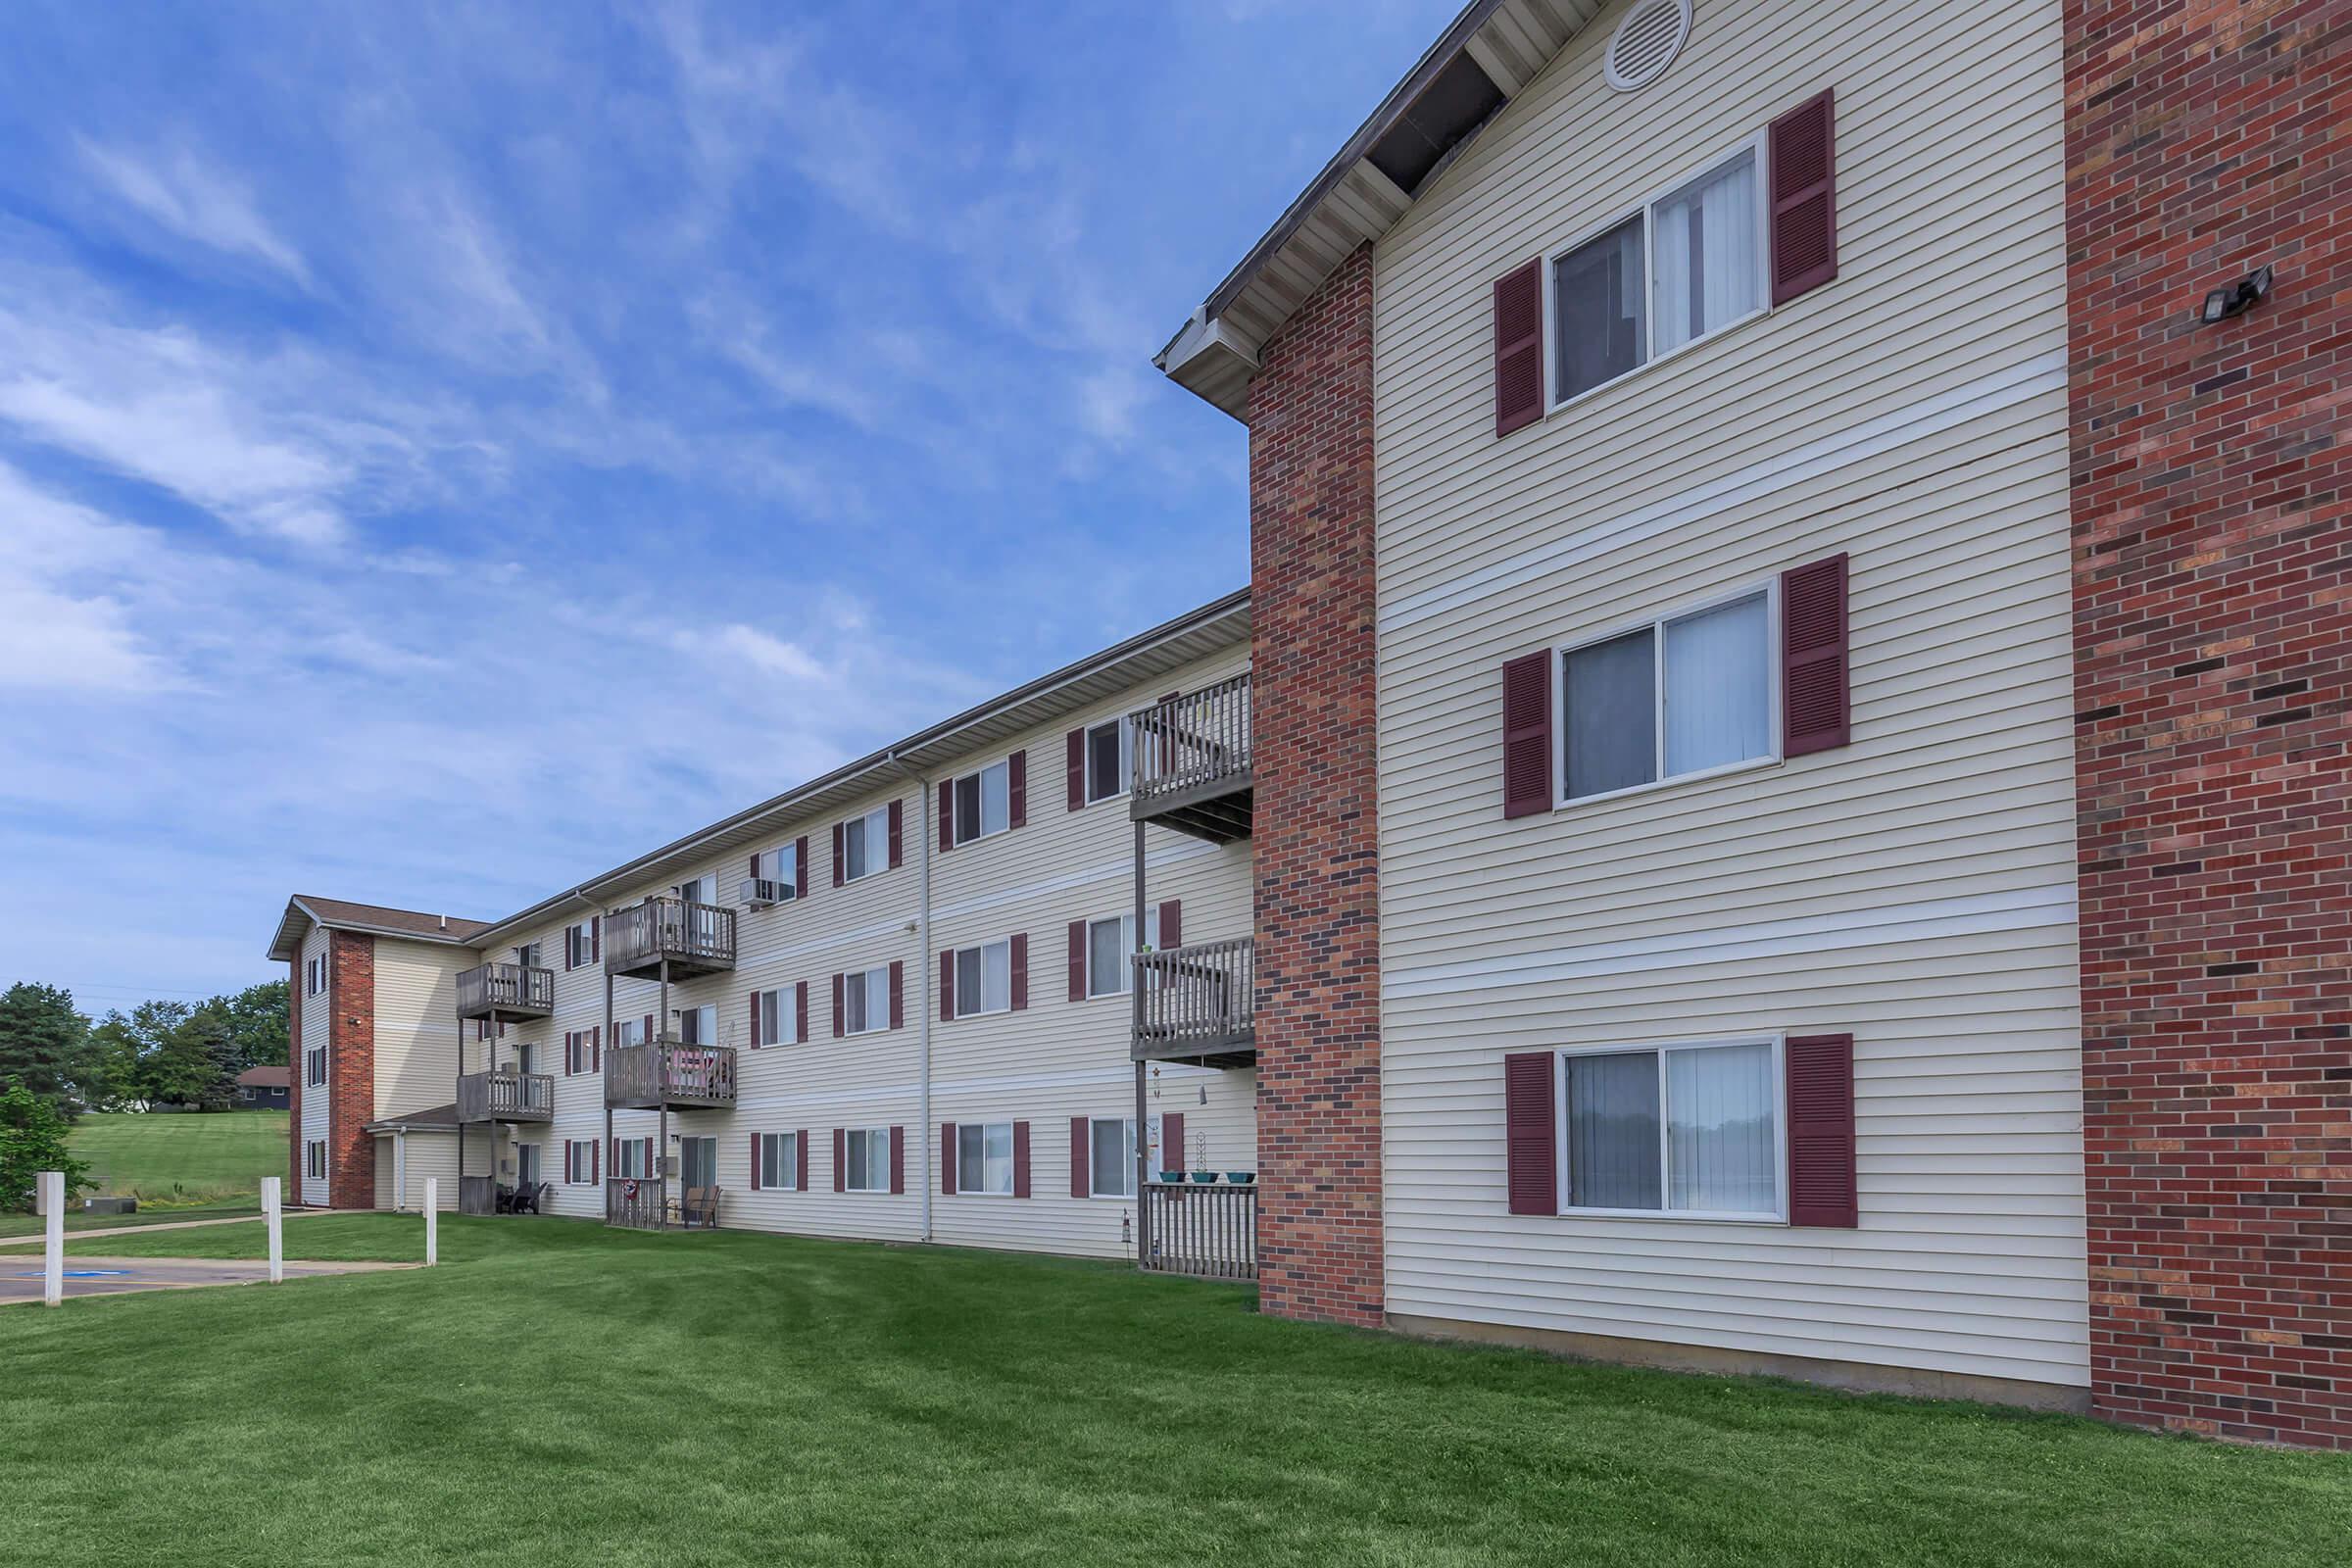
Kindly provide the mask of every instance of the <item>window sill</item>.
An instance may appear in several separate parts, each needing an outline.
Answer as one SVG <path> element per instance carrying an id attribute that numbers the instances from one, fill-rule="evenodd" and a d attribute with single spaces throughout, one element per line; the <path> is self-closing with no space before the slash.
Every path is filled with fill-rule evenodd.
<path id="1" fill-rule="evenodd" d="M 1563 1208 L 1556 1217 L 1564 1219 L 1587 1219 L 1663 1221 L 1677 1223 L 1735 1224 L 1786 1228 L 1789 1223 L 1786 1217 L 1778 1214 L 1726 1211 L 1660 1210 L 1598 1208 Z"/>
<path id="2" fill-rule="evenodd" d="M 941 1195 L 945 1197 L 973 1198 L 977 1199 L 1009 1200 L 1014 1199 L 1017 1195 L 1011 1192 L 988 1192 L 963 1188 L 959 1185 L 956 1193 Z"/>
<path id="3" fill-rule="evenodd" d="M 1552 808 L 1555 812 L 1619 801 L 1671 789 L 1738 776 L 1783 765 L 1787 759 L 1777 753 L 1600 793 L 1557 799 Z"/>

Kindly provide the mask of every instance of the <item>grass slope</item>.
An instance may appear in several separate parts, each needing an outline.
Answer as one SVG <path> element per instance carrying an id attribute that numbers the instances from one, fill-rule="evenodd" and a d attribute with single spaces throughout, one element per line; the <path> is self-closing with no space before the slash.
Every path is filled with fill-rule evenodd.
<path id="1" fill-rule="evenodd" d="M 2061 1417 L 1851 1396 L 1762 1381 L 1680 1377 L 1277 1322 L 1237 1288 L 1144 1278 L 1107 1264 L 751 1235 L 647 1236 L 568 1222 L 444 1219 L 439 1270 L 0 1309 L 2 1561 L 60 1563 L 1023 1563 L 1643 1564 L 2339 1564 L 2352 1516 L 2352 1460 L 2168 1441 Z M 413 1255 L 420 1219 L 354 1215 L 289 1223 L 288 1250 L 310 1256 Z M 154 1251 L 259 1245 L 255 1226 L 144 1238 Z"/>
<path id="2" fill-rule="evenodd" d="M 225 1200 L 257 1194 L 262 1176 L 286 1173 L 288 1162 L 288 1113 L 279 1109 L 200 1114 L 93 1113 L 80 1118 L 70 1133 L 74 1155 L 88 1161 L 103 1193 L 135 1195 L 144 1201 L 183 1203 Z"/>

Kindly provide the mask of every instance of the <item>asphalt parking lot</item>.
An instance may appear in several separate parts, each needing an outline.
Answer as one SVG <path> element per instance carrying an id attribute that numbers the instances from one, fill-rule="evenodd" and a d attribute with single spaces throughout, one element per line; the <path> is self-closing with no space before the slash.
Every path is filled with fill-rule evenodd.
<path id="1" fill-rule="evenodd" d="M 69 1298 L 267 1282 L 269 1270 L 266 1261 L 142 1257 L 123 1258 L 84 1255 L 69 1251 L 66 1261 L 63 1293 Z M 0 1304 L 42 1300 L 42 1266 L 38 1250 L 0 1256 Z M 416 1267 L 414 1263 L 287 1261 L 284 1265 L 285 1280 Z"/>

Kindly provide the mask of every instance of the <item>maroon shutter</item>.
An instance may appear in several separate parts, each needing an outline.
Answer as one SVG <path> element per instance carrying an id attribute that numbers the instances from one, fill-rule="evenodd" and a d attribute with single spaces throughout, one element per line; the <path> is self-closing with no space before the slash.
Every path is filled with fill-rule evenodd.
<path id="1" fill-rule="evenodd" d="M 591 1051 L 589 1070 L 593 1073 L 601 1071 L 601 1024 L 592 1027 L 590 1034 Z"/>
<path id="2" fill-rule="evenodd" d="M 761 1190 L 760 1134 L 756 1133 L 749 1134 L 750 1142 L 750 1190 L 757 1192 Z"/>
<path id="3" fill-rule="evenodd" d="M 1010 753 L 1007 764 L 1008 827 L 1014 829 L 1024 826 L 1026 821 L 1026 749 Z"/>
<path id="4" fill-rule="evenodd" d="M 894 1030 L 904 1026 L 903 999 L 904 987 L 904 966 L 901 960 L 892 960 L 889 966 L 889 1027 Z"/>
<path id="5" fill-rule="evenodd" d="M 795 1181 L 796 1189 L 805 1192 L 808 1184 L 809 1136 L 807 1128 L 798 1129 L 796 1140 L 796 1162 Z"/>
<path id="6" fill-rule="evenodd" d="M 846 1129 L 836 1127 L 833 1131 L 833 1190 L 837 1193 L 846 1192 Z"/>
<path id="7" fill-rule="evenodd" d="M 832 1033 L 835 1038 L 843 1038 L 845 1031 L 845 1013 L 844 1001 L 845 975 L 837 971 L 832 977 Z"/>
<path id="8" fill-rule="evenodd" d="M 656 1014 L 649 1013 L 644 1015 L 642 1020 L 644 1036 L 643 1044 L 653 1044 L 657 1038 L 656 1029 Z"/>
<path id="9" fill-rule="evenodd" d="M 590 1144 L 590 1183 L 595 1184 L 601 1181 L 601 1140 Z"/>
<path id="10" fill-rule="evenodd" d="M 956 1145 L 956 1123 L 946 1122 L 941 1124 L 941 1146 L 943 1152 L 941 1174 L 941 1193 L 946 1196 L 956 1196 L 958 1191 L 957 1150 Z"/>
<path id="11" fill-rule="evenodd" d="M 806 898 L 808 889 L 808 839 L 804 835 L 797 838 L 795 852 L 795 892 L 797 898 Z"/>
<path id="12" fill-rule="evenodd" d="M 1545 650 L 1509 661 L 1502 667 L 1503 758 L 1504 815 L 1507 819 L 1547 812 L 1553 806 L 1551 714 L 1553 710 L 1551 681 L 1552 652 Z"/>
<path id="13" fill-rule="evenodd" d="M 894 1125 L 890 1130 L 891 1194 L 898 1195 L 904 1194 L 905 1148 L 904 1127 Z"/>
<path id="14" fill-rule="evenodd" d="M 832 828 L 832 885 L 839 888 L 845 884 L 845 824 L 836 821 Z"/>
<path id="15" fill-rule="evenodd" d="M 590 962 L 601 961 L 601 915 L 592 916 L 591 927 L 591 946 Z"/>
<path id="16" fill-rule="evenodd" d="M 1028 1004 L 1028 939 L 1026 933 L 1014 933 L 1009 940 L 1009 987 L 1011 1011 L 1025 1010 Z"/>
<path id="17" fill-rule="evenodd" d="M 795 983 L 796 1043 L 805 1043 L 808 1037 L 808 983 L 804 980 Z"/>
<path id="18" fill-rule="evenodd" d="M 954 1021 L 955 1015 L 956 956 L 953 950 L 947 950 L 940 953 L 939 979 L 940 990 L 939 1016 L 941 1021 Z"/>
<path id="19" fill-rule="evenodd" d="M 761 1048 L 760 1025 L 760 995 L 756 991 L 750 994 L 750 1012 L 749 1035 L 750 1049 L 757 1050 Z"/>
<path id="20" fill-rule="evenodd" d="M 1067 810 L 1074 811 L 1082 809 L 1087 803 L 1086 776 L 1086 732 L 1082 729 L 1075 729 L 1067 733 L 1065 741 L 1065 760 L 1067 790 Z"/>
<path id="21" fill-rule="evenodd" d="M 749 858 L 750 869 L 748 875 L 757 880 L 760 876 L 760 857 L 759 852 L 753 852 Z"/>
<path id="22" fill-rule="evenodd" d="M 903 802 L 894 798 L 888 805 L 888 868 L 897 869 L 903 864 Z"/>
<path id="23" fill-rule="evenodd" d="M 1847 556 L 1841 554 L 1783 573 L 1784 756 L 1794 757 L 1840 747 L 1850 742 L 1847 579 Z"/>
<path id="24" fill-rule="evenodd" d="M 1788 1038 L 1786 1044 L 1789 1213 L 1791 1225 L 1852 1229 L 1858 1225 L 1853 1054 L 1853 1036 L 1839 1034 Z"/>
<path id="25" fill-rule="evenodd" d="M 1016 1120 L 1013 1125 L 1013 1196 L 1017 1199 L 1031 1198 L 1030 1124 L 1025 1120 Z"/>
<path id="26" fill-rule="evenodd" d="M 953 850 L 954 790 L 953 781 L 940 783 L 938 790 L 938 849 L 943 854 Z"/>
<path id="27" fill-rule="evenodd" d="M 1559 1212 L 1556 1126 L 1556 1054 L 1549 1052 L 1513 1053 L 1504 1056 L 1505 1149 L 1508 1211 L 1515 1214 L 1555 1215 Z"/>
<path id="28" fill-rule="evenodd" d="M 1073 1199 L 1091 1198 L 1091 1126 L 1089 1117 L 1070 1118 L 1070 1163 L 1069 1192 Z"/>
<path id="29" fill-rule="evenodd" d="M 1180 1111 L 1162 1115 L 1162 1145 L 1160 1164 L 1162 1169 L 1180 1171 L 1186 1169 L 1186 1156 L 1184 1145 L 1185 1116 Z"/>
<path id="30" fill-rule="evenodd" d="M 1779 307 L 1835 278 L 1838 272 L 1833 91 L 1828 90 L 1773 121 L 1768 134 L 1772 189 L 1770 238 L 1773 306 Z"/>
<path id="31" fill-rule="evenodd" d="M 1182 947 L 1181 910 L 1181 901 L 1169 900 L 1159 905 L 1158 946 L 1161 951 Z"/>
<path id="32" fill-rule="evenodd" d="M 1532 260 L 1496 280 L 1493 285 L 1494 358 L 1496 438 L 1504 437 L 1540 418 L 1543 413 L 1542 292 L 1540 260 Z"/>
<path id="33" fill-rule="evenodd" d="M 1087 972 L 1088 927 L 1086 921 L 1070 921 L 1068 925 L 1068 1001 L 1075 1003 L 1087 999 Z"/>
<path id="34" fill-rule="evenodd" d="M 575 968 L 576 931 L 572 926 L 567 926 L 564 931 L 564 970 L 568 973 Z"/>

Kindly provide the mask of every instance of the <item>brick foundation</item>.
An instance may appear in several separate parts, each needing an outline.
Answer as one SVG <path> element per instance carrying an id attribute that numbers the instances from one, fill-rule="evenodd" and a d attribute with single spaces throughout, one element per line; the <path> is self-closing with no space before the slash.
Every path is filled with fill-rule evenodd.
<path id="1" fill-rule="evenodd" d="M 1383 1320 L 1378 861 L 1375 765 L 1371 254 L 1366 247 L 1345 262 L 1264 348 L 1250 397 L 1253 653 L 1254 844 L 1261 1306 L 1276 1315 L 1376 1326 Z"/>
<path id="2" fill-rule="evenodd" d="M 375 1115 L 373 1049 L 375 990 L 373 976 L 374 938 L 363 934 L 330 931 L 329 1084 L 328 1204 L 335 1208 L 372 1208 L 374 1203 L 374 1140 L 364 1128 Z"/>
<path id="3" fill-rule="evenodd" d="M 2342 437 L 2352 403 L 2352 5 L 2342 0 L 2067 0 L 2068 231 L 2085 1135 L 2094 1409 L 2115 1420 L 2240 1438 L 2352 1448 L 2352 468 Z M 2202 295 L 2269 262 L 2276 292 L 2243 316 L 2212 326 L 2196 320 Z"/>

